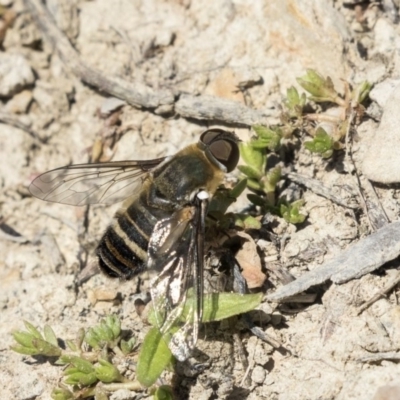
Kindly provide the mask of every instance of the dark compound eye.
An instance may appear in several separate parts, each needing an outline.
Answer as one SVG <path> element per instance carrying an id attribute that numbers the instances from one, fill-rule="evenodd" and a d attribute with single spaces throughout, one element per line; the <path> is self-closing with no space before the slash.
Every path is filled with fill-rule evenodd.
<path id="1" fill-rule="evenodd" d="M 227 172 L 230 172 L 235 169 L 239 160 L 239 156 L 238 137 L 234 133 L 218 129 L 213 129 L 204 132 L 200 137 L 200 141 L 204 148 L 207 155 L 211 160 L 221 164 L 226 168 Z"/>

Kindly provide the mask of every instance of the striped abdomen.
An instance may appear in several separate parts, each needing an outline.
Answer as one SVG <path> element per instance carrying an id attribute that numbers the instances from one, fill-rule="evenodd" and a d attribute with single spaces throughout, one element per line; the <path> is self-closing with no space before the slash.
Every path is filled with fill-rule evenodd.
<path id="1" fill-rule="evenodd" d="M 99 258 L 99 264 L 102 271 L 111 277 L 117 277 L 129 279 L 141 272 L 146 267 L 148 242 L 155 224 L 157 220 L 143 203 L 143 199 L 139 197 L 123 212 L 118 215 L 116 220 L 112 225 L 108 227 L 99 244 L 96 252 Z"/>

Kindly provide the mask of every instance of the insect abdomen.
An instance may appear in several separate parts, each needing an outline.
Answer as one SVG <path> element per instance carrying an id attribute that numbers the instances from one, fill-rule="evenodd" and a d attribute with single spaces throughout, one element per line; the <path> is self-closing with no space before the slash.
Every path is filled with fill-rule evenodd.
<path id="1" fill-rule="evenodd" d="M 139 198 L 128 207 L 128 208 L 118 215 L 114 223 L 107 229 L 100 242 L 97 248 L 97 254 L 99 258 L 99 264 L 102 271 L 111 277 L 116 277 L 129 279 L 141 272 L 146 267 L 148 242 L 156 222 L 154 217 L 142 203 L 141 199 Z"/>

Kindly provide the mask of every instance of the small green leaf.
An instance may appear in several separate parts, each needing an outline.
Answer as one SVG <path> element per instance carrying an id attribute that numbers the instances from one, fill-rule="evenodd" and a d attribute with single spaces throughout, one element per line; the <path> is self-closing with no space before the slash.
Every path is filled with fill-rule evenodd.
<path id="1" fill-rule="evenodd" d="M 66 373 L 66 369 L 65 373 L 67 376 L 64 380 L 65 383 L 71 385 L 85 386 L 89 386 L 97 382 L 98 381 L 96 376 L 94 372 L 87 374 L 77 371 L 72 372 L 67 375 Z"/>
<path id="2" fill-rule="evenodd" d="M 61 349 L 57 346 L 55 346 L 41 338 L 38 338 L 36 334 L 26 332 L 18 331 L 13 333 L 14 339 L 22 346 L 15 346 L 11 348 L 17 352 L 22 354 L 33 355 L 42 355 L 51 357 L 52 356 L 59 356 L 61 353 Z M 29 332 L 32 332 L 31 328 Z"/>
<path id="3" fill-rule="evenodd" d="M 302 115 L 303 109 L 306 103 L 306 97 L 304 93 L 302 93 L 301 97 L 300 95 L 296 88 L 292 86 L 287 91 L 286 95 L 286 99 L 284 99 L 284 102 L 288 110 L 289 118 L 300 118 Z"/>
<path id="4" fill-rule="evenodd" d="M 241 143 L 239 144 L 241 156 L 247 165 L 252 168 L 256 171 L 262 174 L 265 168 L 266 160 L 266 156 L 263 151 L 252 148 L 251 143 Z"/>
<path id="5" fill-rule="evenodd" d="M 362 81 L 364 82 L 360 83 L 354 91 L 353 96 L 354 97 L 358 104 L 364 103 L 363 102 L 368 96 L 371 90 L 373 85 L 367 81 Z"/>
<path id="6" fill-rule="evenodd" d="M 203 313 L 202 322 L 207 322 L 218 321 L 237 315 L 250 311 L 260 304 L 263 296 L 262 293 L 252 294 L 243 294 L 222 292 L 218 293 L 205 294 L 203 301 Z M 193 293 L 189 293 L 181 316 L 180 320 L 185 321 L 189 313 L 193 306 Z"/>
<path id="7" fill-rule="evenodd" d="M 96 331 L 92 328 L 89 328 L 85 335 L 84 340 L 87 344 L 88 344 L 94 349 L 99 349 L 101 340 L 99 336 Z"/>
<path id="8" fill-rule="evenodd" d="M 173 391 L 171 387 L 169 386 L 164 385 L 159 387 L 155 390 L 155 391 L 153 395 L 154 400 L 174 400 Z"/>
<path id="9" fill-rule="evenodd" d="M 230 196 L 236 199 L 240 196 L 245 189 L 247 185 L 247 179 L 242 179 L 236 184 L 234 188 L 232 188 L 230 192 Z"/>
<path id="10" fill-rule="evenodd" d="M 74 396 L 72 392 L 65 388 L 59 387 L 55 388 L 54 388 L 51 394 L 51 398 L 54 400 L 73 400 L 74 398 Z"/>
<path id="11" fill-rule="evenodd" d="M 334 88 L 333 83 L 330 77 L 325 78 L 314 70 L 308 68 L 306 75 L 300 78 L 297 78 L 297 82 L 308 92 L 312 95 L 310 99 L 317 102 L 332 102 L 336 103 L 340 105 L 344 105 L 344 101 L 337 93 Z"/>
<path id="12" fill-rule="evenodd" d="M 251 216 L 252 215 L 242 214 L 236 214 L 235 225 L 236 226 L 240 227 L 246 230 L 250 229 L 254 229 L 257 230 L 261 229 L 261 222 L 257 219 Z"/>
<path id="13" fill-rule="evenodd" d="M 106 390 L 100 386 L 96 386 L 95 390 L 94 391 L 94 400 L 110 400 L 110 398 L 108 395 Z"/>
<path id="14" fill-rule="evenodd" d="M 50 357 L 56 356 L 60 356 L 62 352 L 60 348 L 57 346 L 55 346 L 48 342 L 44 340 L 35 338 L 34 340 L 33 338 L 33 344 L 35 348 L 36 348 L 38 352 L 37 354 L 39 354 Z"/>
<path id="15" fill-rule="evenodd" d="M 64 371 L 65 379 L 65 383 L 73 385 L 86 386 L 92 385 L 93 383 L 97 382 L 97 378 L 95 372 L 94 366 L 88 361 L 80 357 L 73 356 L 69 358 L 71 365 Z"/>
<path id="16" fill-rule="evenodd" d="M 29 333 L 33 336 L 40 339 L 43 339 L 43 337 L 41 333 L 30 323 L 28 321 L 24 321 L 25 326 Z"/>
<path id="17" fill-rule="evenodd" d="M 15 345 L 10 347 L 12 351 L 19 353 L 19 354 L 30 355 L 36 355 L 38 354 L 36 349 L 19 345 Z"/>
<path id="18" fill-rule="evenodd" d="M 58 347 L 58 342 L 55 334 L 53 330 L 50 325 L 45 325 L 43 330 L 46 341 L 53 345 L 53 346 Z"/>
<path id="19" fill-rule="evenodd" d="M 101 341 L 106 343 L 112 341 L 114 338 L 113 330 L 112 330 L 110 326 L 109 327 L 103 319 L 100 323 L 100 325 L 94 328 L 99 337 Z"/>
<path id="20" fill-rule="evenodd" d="M 205 322 L 218 321 L 253 310 L 256 307 L 260 304 L 263 296 L 263 293 L 251 294 L 247 294 L 227 293 L 224 292 L 220 293 L 205 294 L 204 301 L 203 316 L 202 321 Z"/>
<path id="21" fill-rule="evenodd" d="M 266 205 L 266 200 L 265 198 L 255 194 L 250 194 L 252 193 L 248 194 L 247 193 L 247 197 L 250 202 L 257 206 L 261 207 L 265 207 L 267 204 Z"/>
<path id="22" fill-rule="evenodd" d="M 85 329 L 83 328 L 79 328 L 76 338 L 76 345 L 78 349 L 82 347 L 83 342 L 85 338 Z"/>
<path id="23" fill-rule="evenodd" d="M 143 342 L 139 355 L 136 373 L 138 381 L 143 385 L 147 387 L 151 386 L 158 378 L 167 366 L 172 362 L 173 358 L 166 342 L 159 330 L 153 326 L 147 334 Z"/>
<path id="24" fill-rule="evenodd" d="M 100 365 L 99 365 L 95 367 L 95 372 L 97 379 L 104 383 L 119 382 L 123 381 L 123 377 L 117 368 L 111 363 L 103 359 L 98 360 Z"/>
<path id="25" fill-rule="evenodd" d="M 249 178 L 258 180 L 261 179 L 262 175 L 259 171 L 252 167 L 247 165 L 241 165 L 237 167 L 239 170 Z"/>
<path id="26" fill-rule="evenodd" d="M 72 362 L 72 358 L 76 356 L 74 356 L 66 354 L 62 354 L 64 355 L 61 355 L 55 363 L 55 364 L 60 365 L 66 365 L 71 363 Z"/>
<path id="27" fill-rule="evenodd" d="M 66 372 L 69 371 L 75 370 L 86 374 L 94 372 L 94 367 L 91 362 L 80 357 L 76 356 L 71 356 L 73 357 L 70 357 L 69 361 L 72 366 L 67 369 Z"/>
<path id="28" fill-rule="evenodd" d="M 282 131 L 278 128 L 273 129 L 263 126 L 254 126 L 252 127 L 260 139 L 252 140 L 249 144 L 255 149 L 263 149 L 267 148 L 272 151 L 276 151 L 279 147 L 282 136 Z"/>
<path id="29" fill-rule="evenodd" d="M 325 78 L 313 69 L 307 69 L 306 73 L 303 77 L 297 78 L 297 82 L 309 93 L 316 97 L 325 97 L 327 92 L 329 93 L 334 89 L 332 81 L 329 77 L 325 79 Z"/>
<path id="30" fill-rule="evenodd" d="M 254 179 L 248 179 L 247 181 L 247 185 L 249 189 L 256 191 L 262 191 L 263 187 L 262 189 L 261 183 Z"/>
<path id="31" fill-rule="evenodd" d="M 65 342 L 68 348 L 72 351 L 78 351 L 78 348 L 75 342 L 71 340 L 65 340 Z"/>
<path id="32" fill-rule="evenodd" d="M 232 196 L 230 191 L 226 190 L 217 190 L 216 194 L 213 197 L 210 203 L 208 210 L 209 215 L 211 215 L 217 220 L 224 215 L 226 211 L 231 204 L 236 201 L 236 198 Z"/>
<path id="33" fill-rule="evenodd" d="M 270 192 L 275 191 L 277 183 L 280 181 L 281 177 L 281 168 L 282 167 L 278 166 L 276 168 L 270 169 L 266 175 L 265 186 L 265 190 L 266 192 Z"/>
<path id="34" fill-rule="evenodd" d="M 119 318 L 115 315 L 108 315 L 106 318 L 106 322 L 107 326 L 111 328 L 113 334 L 113 338 L 114 340 L 118 338 L 121 332 L 121 323 Z"/>
<path id="35" fill-rule="evenodd" d="M 133 337 L 128 340 L 129 341 L 121 340 L 120 345 L 121 350 L 125 356 L 131 353 L 136 344 L 136 338 Z"/>
<path id="36" fill-rule="evenodd" d="M 296 224 L 303 223 L 306 217 L 306 216 L 300 213 L 300 208 L 304 205 L 304 201 L 305 200 L 301 199 L 289 204 L 283 204 L 285 203 L 280 204 L 280 213 L 283 218 L 289 223 Z"/>
<path id="37" fill-rule="evenodd" d="M 333 152 L 334 141 L 332 137 L 327 134 L 323 128 L 319 127 L 316 132 L 315 136 L 312 141 L 305 142 L 304 145 L 309 151 L 319 154 L 325 158 L 329 158 Z"/>
<path id="38" fill-rule="evenodd" d="M 15 331 L 17 332 L 13 332 L 12 335 L 15 341 L 24 347 L 33 348 L 33 339 L 35 338 L 31 333 L 20 331 Z"/>

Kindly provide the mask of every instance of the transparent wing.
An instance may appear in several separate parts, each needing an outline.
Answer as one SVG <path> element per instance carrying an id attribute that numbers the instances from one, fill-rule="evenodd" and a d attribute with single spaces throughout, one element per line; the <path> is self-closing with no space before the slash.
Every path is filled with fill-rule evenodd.
<path id="1" fill-rule="evenodd" d="M 33 180 L 29 187 L 31 194 L 40 199 L 53 202 L 78 206 L 101 203 L 102 204 L 109 204 L 121 201 L 133 194 L 135 190 L 142 182 L 141 178 L 149 171 L 162 162 L 165 158 L 142 161 L 122 161 L 72 165 L 59 168 L 49 171 L 39 176 Z"/>
<path id="2" fill-rule="evenodd" d="M 203 263 L 204 257 L 203 250 L 205 206 L 206 205 L 189 206 L 177 211 L 169 218 L 159 221 L 155 227 L 149 243 L 148 256 L 148 268 L 154 268 L 159 272 L 151 284 L 151 294 L 157 320 L 160 330 L 166 336 L 169 341 L 169 346 L 174 356 L 180 361 L 187 360 L 197 341 L 199 326 L 202 315 L 203 293 Z M 180 327 L 169 339 L 171 327 Z"/>

